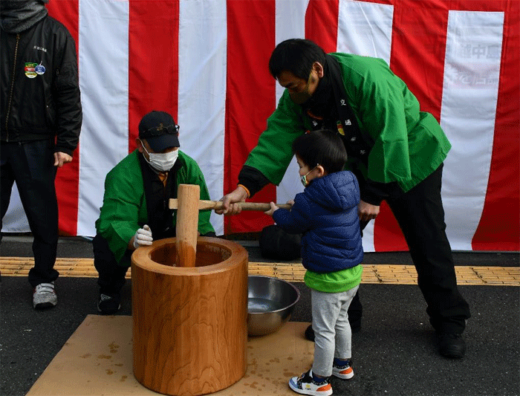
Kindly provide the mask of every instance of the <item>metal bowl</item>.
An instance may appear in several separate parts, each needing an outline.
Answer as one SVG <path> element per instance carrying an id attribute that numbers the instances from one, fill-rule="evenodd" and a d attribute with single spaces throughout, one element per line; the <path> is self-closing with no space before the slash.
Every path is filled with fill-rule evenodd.
<path id="1" fill-rule="evenodd" d="M 298 289 L 290 283 L 277 278 L 265 276 L 248 276 L 248 334 L 252 336 L 260 336 L 273 333 L 280 329 L 289 319 L 291 315 L 295 305 L 300 300 L 300 293 Z"/>

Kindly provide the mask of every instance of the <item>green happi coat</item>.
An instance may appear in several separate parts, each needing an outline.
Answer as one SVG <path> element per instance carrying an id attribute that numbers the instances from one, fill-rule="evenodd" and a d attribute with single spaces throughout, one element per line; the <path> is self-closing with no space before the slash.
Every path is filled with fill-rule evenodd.
<path id="1" fill-rule="evenodd" d="M 383 59 L 365 57 L 341 53 L 331 54 L 339 62 L 348 101 L 357 119 L 361 133 L 371 136 L 371 149 L 368 158 L 368 169 L 354 158 L 349 158 L 346 169 L 357 167 L 364 177 L 372 181 L 382 183 L 397 182 L 403 191 L 408 191 L 428 176 L 441 165 L 450 149 L 451 145 L 436 119 L 429 113 L 420 111 L 419 102 L 401 79 L 394 74 Z M 286 89 L 274 113 L 268 119 L 267 128 L 260 137 L 257 146 L 251 151 L 245 164 L 258 170 L 272 183 L 278 185 L 281 181 L 293 155 L 291 148 L 292 143 L 300 134 L 312 129 L 311 118 L 302 111 L 302 106 L 295 104 L 290 98 Z"/>
<path id="2" fill-rule="evenodd" d="M 121 261 L 128 247 L 128 243 L 135 234 L 137 230 L 148 222 L 147 206 L 143 180 L 139 158 L 140 153 L 135 150 L 114 167 L 107 175 L 105 182 L 105 191 L 100 216 L 96 223 L 96 231 L 106 239 L 118 263 Z M 182 161 L 184 165 L 177 171 L 176 182 L 176 188 L 181 184 L 196 184 L 200 186 L 200 200 L 209 200 L 209 194 L 203 174 L 195 160 L 179 150 L 179 157 L 176 161 Z M 214 231 L 210 221 L 211 211 L 199 211 L 198 230 L 201 235 Z M 176 223 L 176 215 L 173 215 L 173 228 Z"/>

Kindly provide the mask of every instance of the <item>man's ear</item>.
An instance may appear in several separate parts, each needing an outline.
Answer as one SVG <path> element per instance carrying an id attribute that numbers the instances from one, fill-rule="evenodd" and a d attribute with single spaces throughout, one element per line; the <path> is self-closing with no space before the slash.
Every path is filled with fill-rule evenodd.
<path id="1" fill-rule="evenodd" d="M 322 78 L 324 75 L 324 70 L 323 65 L 319 62 L 314 62 L 313 64 L 313 68 L 317 73 L 319 78 Z"/>

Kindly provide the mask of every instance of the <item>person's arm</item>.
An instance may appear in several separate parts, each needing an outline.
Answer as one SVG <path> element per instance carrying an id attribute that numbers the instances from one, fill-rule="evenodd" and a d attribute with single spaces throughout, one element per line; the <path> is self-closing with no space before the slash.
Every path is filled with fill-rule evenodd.
<path id="1" fill-rule="evenodd" d="M 275 210 L 272 215 L 273 219 L 278 226 L 288 233 L 295 234 L 301 234 L 309 230 L 310 224 L 309 218 L 310 218 L 312 212 L 310 206 L 306 200 L 304 199 L 302 194 L 297 194 L 295 198 L 294 203 L 290 210 L 282 209 Z"/>
<path id="2" fill-rule="evenodd" d="M 221 198 L 224 209 L 215 212 L 219 214 L 240 214 L 240 208 L 233 204 L 251 197 L 266 185 L 270 183 L 278 185 L 282 179 L 293 156 L 292 149 L 292 142 L 305 131 L 306 126 L 304 124 L 301 108 L 292 102 L 287 92 L 284 92 L 277 108 L 267 121 L 267 129 L 261 134 L 257 145 L 250 153 L 239 175 L 239 181 L 236 189 Z"/>
<path id="3" fill-rule="evenodd" d="M 394 75 L 383 60 L 364 59 L 347 71 L 348 76 L 344 79 L 350 102 L 356 114 L 363 133 L 369 133 L 374 143 L 368 158 L 367 179 L 360 179 L 361 189 L 361 199 L 358 210 L 360 220 L 367 221 L 375 218 L 379 213 L 381 201 L 387 198 L 389 191 L 397 181 L 411 180 L 411 169 L 408 136 L 408 122 L 413 119 L 413 114 L 419 115 L 418 103 L 408 90 L 404 82 Z"/>
<path id="4" fill-rule="evenodd" d="M 56 128 L 57 138 L 55 152 L 55 166 L 60 166 L 72 160 L 72 155 L 78 144 L 82 121 L 82 110 L 78 74 L 78 67 L 75 42 L 69 32 L 64 27 L 56 36 L 56 53 L 59 58 L 55 61 L 58 66 L 54 72 L 53 95 L 56 105 Z"/>
<path id="5" fill-rule="evenodd" d="M 393 187 L 396 183 L 380 183 L 369 180 L 361 180 L 360 185 L 360 201 L 358 205 L 358 210 L 359 220 L 367 222 L 375 218 L 379 215 L 381 201 L 387 198 L 389 189 Z"/>
<path id="6" fill-rule="evenodd" d="M 267 128 L 260 136 L 257 144 L 250 153 L 244 165 L 255 169 L 259 172 L 271 183 L 277 185 L 280 183 L 293 157 L 292 148 L 292 142 L 310 128 L 310 125 L 304 125 L 304 120 L 301 107 L 293 103 L 286 90 L 280 100 L 277 108 L 267 120 Z"/>
<path id="7" fill-rule="evenodd" d="M 108 242 L 110 248 L 118 262 L 121 260 L 125 253 L 133 244 L 133 239 L 137 230 L 141 227 L 140 220 L 146 221 L 140 218 L 141 204 L 144 192 L 139 186 L 142 186 L 142 176 L 134 178 L 127 176 L 133 173 L 126 168 L 124 172 L 112 171 L 108 174 L 105 183 L 105 191 L 100 216 L 96 223 L 97 232 L 103 236 Z"/>
<path id="8" fill-rule="evenodd" d="M 248 165 L 244 165 L 241 170 L 238 177 L 238 184 L 247 190 L 248 194 L 248 198 L 253 196 L 270 182 L 259 170 Z"/>

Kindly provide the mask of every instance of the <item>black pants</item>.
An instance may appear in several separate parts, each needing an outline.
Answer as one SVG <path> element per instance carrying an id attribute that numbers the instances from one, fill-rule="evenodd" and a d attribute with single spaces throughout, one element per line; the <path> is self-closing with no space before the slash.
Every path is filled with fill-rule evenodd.
<path id="1" fill-rule="evenodd" d="M 114 255 L 110 249 L 107 240 L 98 234 L 93 240 L 94 262 L 95 267 L 98 272 L 98 284 L 100 287 L 100 293 L 110 295 L 118 294 L 126 283 L 125 276 L 129 268 L 132 251 L 127 250 L 120 263 L 117 262 Z"/>
<path id="2" fill-rule="evenodd" d="M 465 322 L 470 316 L 469 306 L 458 290 L 451 248 L 445 232 L 444 211 L 441 198 L 442 164 L 437 170 L 415 187 L 406 193 L 390 194 L 387 201 L 404 235 L 410 250 L 411 255 L 418 274 L 418 284 L 427 304 L 427 312 L 430 318 L 430 322 L 437 331 L 461 334 L 465 328 Z M 349 309 L 349 316 L 353 321 L 361 319 L 362 308 L 359 296 L 355 297 Z"/>
<path id="3" fill-rule="evenodd" d="M 0 142 L 0 196 L 1 218 L 3 219 L 8 208 L 10 200 L 13 183 L 16 182 L 20 196 L 34 239 L 32 247 L 36 266 L 29 271 L 29 282 L 34 287 L 39 284 L 51 282 L 57 279 L 59 275 L 54 268 L 57 253 L 58 233 L 58 207 L 55 188 L 56 167 L 54 165 L 54 139 L 49 139 L 20 143 L 12 143 Z"/>

